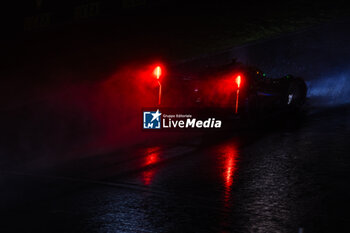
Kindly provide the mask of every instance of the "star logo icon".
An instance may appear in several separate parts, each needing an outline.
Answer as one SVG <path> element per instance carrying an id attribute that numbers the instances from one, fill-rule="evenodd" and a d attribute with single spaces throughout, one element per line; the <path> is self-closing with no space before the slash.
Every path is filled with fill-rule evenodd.
<path id="1" fill-rule="evenodd" d="M 153 117 L 151 121 L 152 122 L 155 120 L 159 121 L 159 116 L 161 116 L 161 113 L 159 113 L 159 109 L 158 108 L 156 112 L 151 114 Z"/>
<path id="2" fill-rule="evenodd" d="M 143 114 L 143 129 L 161 129 L 161 116 L 162 114 L 158 108 L 157 111 L 144 111 Z"/>

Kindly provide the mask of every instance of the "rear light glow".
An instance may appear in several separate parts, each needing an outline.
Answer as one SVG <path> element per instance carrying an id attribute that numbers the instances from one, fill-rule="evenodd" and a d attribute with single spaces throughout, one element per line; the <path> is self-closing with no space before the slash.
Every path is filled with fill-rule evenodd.
<path id="1" fill-rule="evenodd" d="M 236 84 L 237 84 L 236 97 L 235 111 L 236 115 L 238 113 L 239 97 L 239 90 L 241 83 L 242 79 L 241 81 L 241 77 L 242 76 L 238 75 L 235 80 Z"/>
<path id="2" fill-rule="evenodd" d="M 159 79 L 161 75 L 161 68 L 162 67 L 158 66 L 154 69 L 153 74 L 158 80 L 159 80 Z"/>
<path id="3" fill-rule="evenodd" d="M 237 85 L 239 89 L 240 87 L 241 81 L 241 77 L 242 76 L 238 75 L 235 80 L 235 81 Z"/>
<path id="4" fill-rule="evenodd" d="M 162 70 L 160 66 L 159 65 L 157 66 L 156 67 L 153 72 L 153 74 L 156 78 L 159 86 L 158 101 L 158 105 L 161 105 L 161 100 L 162 90 L 162 86 L 160 81 L 160 77 L 162 74 Z"/>

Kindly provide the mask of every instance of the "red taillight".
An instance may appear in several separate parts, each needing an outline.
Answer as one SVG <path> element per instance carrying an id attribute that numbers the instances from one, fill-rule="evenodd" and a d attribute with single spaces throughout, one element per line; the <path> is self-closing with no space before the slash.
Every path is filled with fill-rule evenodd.
<path id="1" fill-rule="evenodd" d="M 241 77 L 242 76 L 238 75 L 235 80 L 236 83 L 238 88 L 240 88 L 241 81 Z"/>
<path id="2" fill-rule="evenodd" d="M 153 74 L 156 78 L 159 86 L 158 101 L 158 105 L 162 104 L 161 103 L 162 87 L 160 77 L 162 73 L 162 70 L 160 66 L 159 65 L 157 66 L 156 67 L 153 72 Z"/>
<path id="3" fill-rule="evenodd" d="M 242 80 L 240 79 L 242 79 L 240 75 L 238 75 L 235 80 L 235 81 L 237 85 L 236 98 L 235 111 L 236 115 L 238 113 L 239 97 L 239 90 L 241 83 Z"/>
<path id="4" fill-rule="evenodd" d="M 160 78 L 161 74 L 161 68 L 162 67 L 158 66 L 154 69 L 153 74 L 158 80 Z"/>

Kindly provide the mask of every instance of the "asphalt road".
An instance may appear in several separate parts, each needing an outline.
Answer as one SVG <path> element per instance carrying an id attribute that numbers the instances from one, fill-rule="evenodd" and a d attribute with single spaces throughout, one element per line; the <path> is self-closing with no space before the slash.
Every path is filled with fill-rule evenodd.
<path id="1" fill-rule="evenodd" d="M 297 120 L 288 120 L 276 127 L 272 124 L 254 132 L 245 133 L 193 135 L 194 139 L 189 142 L 163 145 L 159 143 L 122 152 L 84 159 L 66 164 L 58 169 L 52 169 L 34 172 L 8 171 L 1 173 L 2 212 L 1 225 L 2 232 L 254 232 L 348 232 L 349 205 L 350 149 L 349 141 L 350 133 L 350 106 L 344 106 L 335 108 L 308 109 L 304 117 Z"/>

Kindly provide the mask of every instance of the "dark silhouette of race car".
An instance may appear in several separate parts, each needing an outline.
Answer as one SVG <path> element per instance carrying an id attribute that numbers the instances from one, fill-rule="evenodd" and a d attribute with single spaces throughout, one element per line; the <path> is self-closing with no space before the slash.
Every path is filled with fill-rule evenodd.
<path id="1" fill-rule="evenodd" d="M 224 111 L 229 114 L 236 116 L 250 115 L 251 116 L 267 115 L 270 113 L 296 111 L 300 110 L 306 101 L 307 87 L 303 79 L 289 74 L 279 78 L 273 78 L 269 77 L 259 69 L 255 67 L 245 65 L 235 61 L 231 63 L 221 66 L 205 68 L 197 72 L 181 74 L 170 70 L 164 78 L 160 78 L 161 69 L 158 65 L 154 72 L 159 84 L 158 93 L 158 106 L 163 107 L 175 107 L 199 109 L 205 110 L 214 109 Z"/>
<path id="2" fill-rule="evenodd" d="M 287 75 L 277 78 L 271 78 L 264 73 L 258 68 L 233 61 L 235 62 L 225 65 L 200 69 L 199 71 L 179 72 L 174 69 L 168 71 L 162 75 L 163 66 L 158 66 L 154 69 L 153 76 L 156 77 L 152 93 L 156 94 L 153 109 L 155 107 L 168 115 L 175 114 L 191 114 L 204 122 L 208 119 L 213 122 L 219 119 L 223 123 L 221 128 L 230 129 L 234 128 L 237 129 L 251 127 L 255 128 L 264 127 L 272 123 L 277 126 L 281 123 L 293 124 L 299 122 L 294 120 L 300 119 L 303 107 L 306 101 L 307 91 L 307 86 L 302 78 L 291 75 Z"/>

